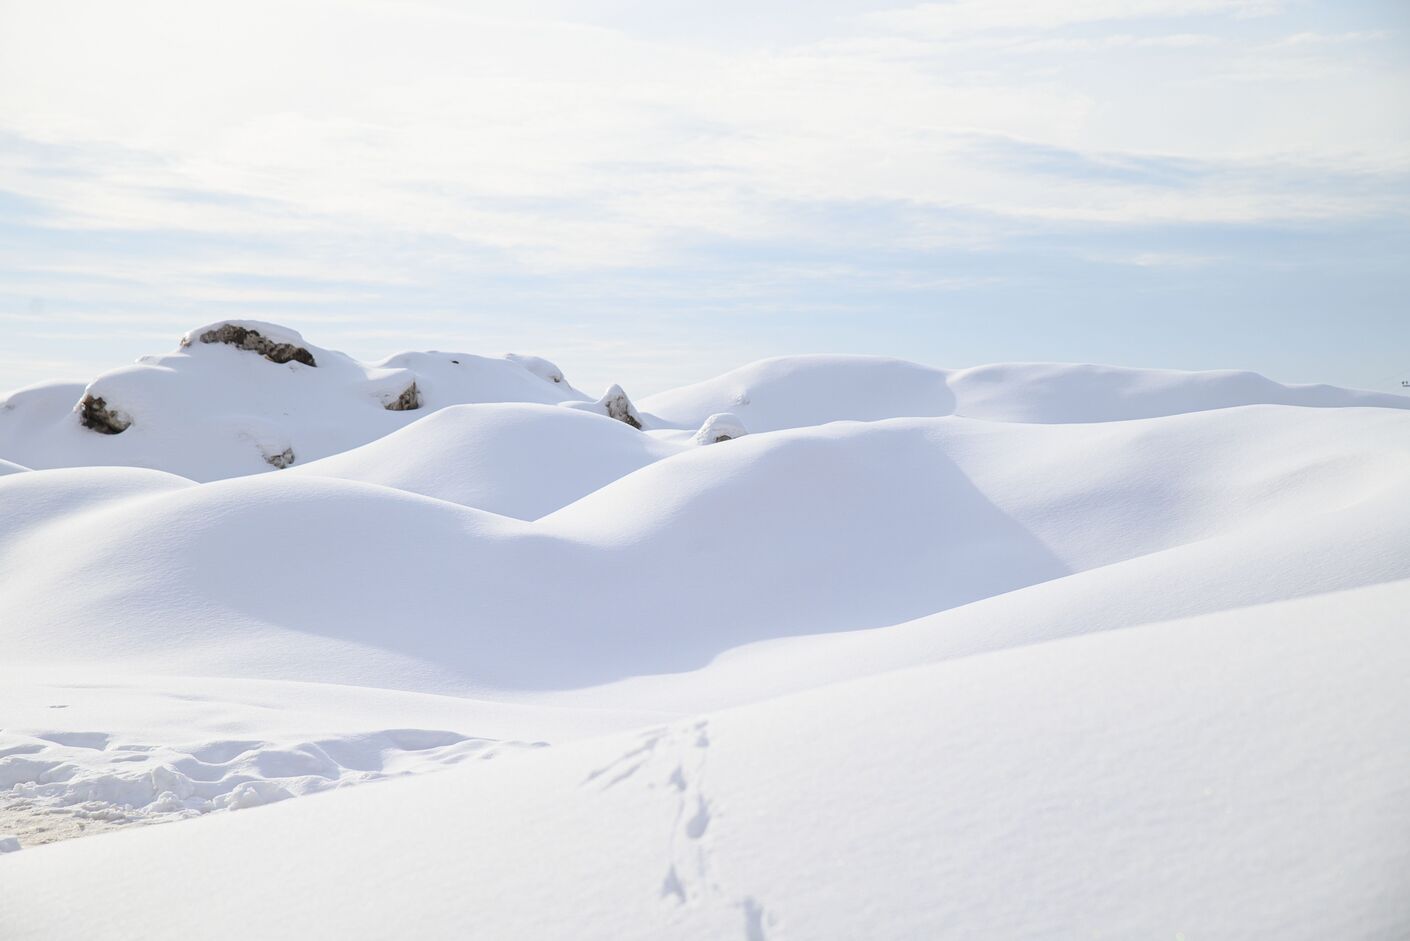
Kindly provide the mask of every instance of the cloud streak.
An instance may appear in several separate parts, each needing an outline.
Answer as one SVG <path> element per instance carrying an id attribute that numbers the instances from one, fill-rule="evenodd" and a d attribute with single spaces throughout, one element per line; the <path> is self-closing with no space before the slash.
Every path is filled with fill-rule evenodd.
<path id="1" fill-rule="evenodd" d="M 637 341 L 634 367 L 642 384 L 662 384 L 687 366 L 642 367 L 707 346 L 686 378 L 772 348 L 775 336 L 811 343 L 856 342 L 857 332 L 810 327 L 831 309 L 892 320 L 875 333 L 935 344 L 910 313 L 918 296 L 979 311 L 1022 301 L 1011 285 L 1076 285 L 1100 258 L 1147 271 L 1261 270 L 1254 243 L 1171 247 L 1157 233 L 1243 229 L 1270 240 L 1310 227 L 1369 231 L 1405 220 L 1410 199 L 1410 60 L 1395 25 L 1254 0 L 954 2 L 895 9 L 842 0 L 795 12 L 726 4 L 720 29 L 623 14 L 618 4 L 528 3 L 506 16 L 486 5 L 256 2 L 219 8 L 153 0 L 116 4 L 60 1 L 0 8 L 0 304 L 21 317 L 37 297 L 53 322 L 122 324 L 142 309 L 166 322 L 238 314 L 324 323 L 352 341 L 443 334 L 587 360 L 625 342 L 592 337 L 591 325 Z M 74 330 L 75 363 L 86 367 L 99 349 Z M 63 329 L 33 332 L 47 344 Z"/>

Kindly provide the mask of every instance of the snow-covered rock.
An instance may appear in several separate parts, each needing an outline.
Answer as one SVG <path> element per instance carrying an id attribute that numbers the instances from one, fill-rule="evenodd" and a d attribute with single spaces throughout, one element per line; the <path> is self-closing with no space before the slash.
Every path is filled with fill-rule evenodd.
<path id="1" fill-rule="evenodd" d="M 524 402 L 552 404 L 581 395 L 564 381 L 545 380 L 539 363 L 458 353 L 403 353 L 369 365 L 310 343 L 294 330 L 256 321 L 224 321 L 186 333 L 176 353 L 143 357 L 137 364 L 104 373 L 82 388 L 59 383 L 19 390 L 0 404 L 0 458 L 35 468 L 120 464 L 164 470 L 202 481 L 270 471 L 340 453 L 386 435 L 441 407 L 468 402 Z"/>
<path id="2" fill-rule="evenodd" d="M 620 385 L 613 384 L 596 402 L 584 402 L 570 401 L 562 403 L 566 407 L 603 414 L 617 421 L 622 422 L 638 430 L 643 428 L 642 416 L 636 409 Z"/>
<path id="3" fill-rule="evenodd" d="M 716 413 L 709 416 L 703 423 L 692 439 L 696 445 L 703 445 L 717 443 L 741 437 L 748 433 L 741 420 L 732 413 Z"/>

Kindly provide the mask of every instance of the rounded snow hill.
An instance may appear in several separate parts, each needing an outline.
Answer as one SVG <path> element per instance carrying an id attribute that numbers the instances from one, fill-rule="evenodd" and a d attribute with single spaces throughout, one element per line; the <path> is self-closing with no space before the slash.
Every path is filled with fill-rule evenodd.
<path id="1" fill-rule="evenodd" d="M 563 690 L 646 674 L 695 670 L 732 647 L 778 637 L 883 627 L 1101 566 L 1253 531 L 1284 533 L 1290 520 L 1306 521 L 1292 565 L 1306 581 L 1362 543 L 1383 561 L 1356 567 L 1392 577 L 1410 576 L 1410 557 L 1393 551 L 1410 527 L 1410 413 L 1385 409 L 1323 410 L 1257 406 L 1130 422 L 1054 425 L 987 422 L 953 417 L 838 424 L 745 437 L 724 445 L 690 449 L 650 464 L 532 523 L 378 486 L 310 475 L 262 475 L 196 486 L 145 471 L 147 490 L 77 515 L 60 509 L 104 490 L 114 470 L 44 471 L 0 477 L 0 505 L 53 507 L 0 541 L 0 645 L 15 662 L 82 656 L 151 673 L 264 677 L 461 692 L 471 689 Z M 1355 513 L 1357 544 L 1316 534 Z M 1156 585 L 1155 602 L 1173 589 Z"/>
<path id="2" fill-rule="evenodd" d="M 643 398 L 639 406 L 665 424 L 695 432 L 714 413 L 732 413 L 751 432 L 757 433 L 842 420 L 872 421 L 897 417 L 927 417 L 948 415 L 954 411 L 954 396 L 947 384 L 947 371 L 888 357 L 835 355 L 801 355 L 761 360 L 708 380 Z"/>
<path id="3" fill-rule="evenodd" d="M 536 520 L 638 469 L 677 452 L 678 448 L 637 431 L 621 421 L 583 411 L 533 404 L 509 403 L 450 406 L 364 446 L 291 469 L 290 474 L 337 478 L 387 486 L 523 520 Z"/>
<path id="4" fill-rule="evenodd" d="M 667 426 L 695 430 L 713 413 L 733 412 L 751 432 L 760 432 L 846 420 L 876 421 L 889 418 L 958 415 L 1002 421 L 1072 423 L 1136 419 L 1256 404 L 1276 404 L 1327 407 L 1370 406 L 1410 409 L 1410 397 L 1342 389 L 1325 385 L 1286 386 L 1249 371 L 1190 372 L 1076 364 L 1016 363 L 952 370 L 933 368 L 897 359 L 873 356 L 807 355 L 762 360 L 708 380 L 641 399 L 640 407 Z"/>
<path id="5" fill-rule="evenodd" d="M 139 466 L 169 471 L 202 482 L 310 462 L 377 439 L 445 405 L 473 402 L 523 401 L 548 404 L 581 397 L 550 364 L 536 358 L 491 358 L 459 353 L 401 353 L 375 364 L 363 364 L 341 353 L 309 344 L 294 330 L 255 321 L 223 321 L 189 332 L 176 353 L 143 357 L 136 364 L 104 373 L 83 388 L 63 382 L 29 387 L 10 396 L 0 407 L 0 457 L 33 468 L 105 465 Z M 85 427 L 82 402 L 96 418 Z"/>
<path id="6" fill-rule="evenodd" d="M 1410 410 L 1410 397 L 1341 388 L 1324 384 L 1284 385 L 1254 372 L 1235 370 L 1186 371 L 1079 364 L 1020 363 L 991 365 L 953 371 L 948 378 L 957 400 L 956 413 L 969 417 L 1016 422 L 1075 423 L 1129 420 L 1261 404 L 1330 408 L 1370 406 Z"/>

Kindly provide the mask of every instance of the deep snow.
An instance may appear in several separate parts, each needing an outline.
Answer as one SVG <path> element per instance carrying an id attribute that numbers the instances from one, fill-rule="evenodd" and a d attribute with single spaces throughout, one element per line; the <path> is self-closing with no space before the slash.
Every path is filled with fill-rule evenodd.
<path id="1" fill-rule="evenodd" d="M 0 829 L 20 850 L 0 855 L 0 935 L 147 937 L 1042 937 L 1394 937 L 1410 929 L 1410 761 L 1398 743 L 1409 718 L 1410 398 L 1277 384 L 1255 375 L 1026 364 L 946 371 L 872 356 L 774 359 L 643 400 L 578 394 L 552 364 L 534 358 L 405 353 L 368 367 L 265 323 L 262 337 L 303 347 L 316 366 L 197 341 L 90 383 L 41 385 L 9 396 L 0 419 Z M 73 407 L 87 393 L 133 418 L 119 435 L 84 429 Z M 130 831 L 40 846 L 48 840 L 104 829 Z M 296 453 L 292 468 L 273 470 L 272 448 Z"/>

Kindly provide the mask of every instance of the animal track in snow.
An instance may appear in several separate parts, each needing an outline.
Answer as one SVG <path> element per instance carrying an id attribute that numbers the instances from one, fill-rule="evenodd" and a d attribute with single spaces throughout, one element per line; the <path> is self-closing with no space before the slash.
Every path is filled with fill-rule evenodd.
<path id="1" fill-rule="evenodd" d="M 745 941 L 767 941 L 766 928 L 775 921 L 754 895 L 736 896 L 727 889 L 711 845 L 710 826 L 717 812 L 704 787 L 711 742 L 707 719 L 688 723 L 664 728 L 652 728 L 642 733 L 640 744 L 590 772 L 581 784 L 597 783 L 605 791 L 647 769 L 646 789 L 658 789 L 661 784 L 674 805 L 671 828 L 667 838 L 667 866 L 659 884 L 658 896 L 681 908 L 724 902 L 742 911 Z M 669 762 L 670 771 L 659 777 L 651 771 Z"/>
<path id="2" fill-rule="evenodd" d="M 626 752 L 606 765 L 589 773 L 581 784 L 585 785 L 592 782 L 611 772 L 616 772 L 601 786 L 604 791 L 634 774 L 649 761 L 656 747 L 667 734 L 665 729 L 653 729 L 642 733 L 643 744 Z"/>

